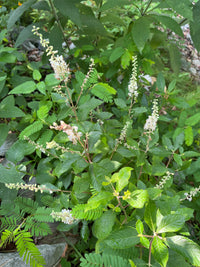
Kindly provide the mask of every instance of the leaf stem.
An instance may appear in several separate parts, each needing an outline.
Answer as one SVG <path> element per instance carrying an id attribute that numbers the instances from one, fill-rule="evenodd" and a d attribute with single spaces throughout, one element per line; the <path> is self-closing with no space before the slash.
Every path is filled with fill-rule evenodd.
<path id="1" fill-rule="evenodd" d="M 69 51 L 70 49 L 70 47 L 69 47 L 67 39 L 65 37 L 64 31 L 59 19 L 54 5 L 52 0 L 49 0 L 51 8 L 52 8 L 53 15 L 54 15 L 60 29 L 62 33 L 63 37 L 64 40 L 68 49 Z"/>
<path id="2" fill-rule="evenodd" d="M 148 2 L 146 7 L 142 13 L 142 16 L 144 16 L 152 2 L 152 0 L 148 0 L 150 1 Z"/>

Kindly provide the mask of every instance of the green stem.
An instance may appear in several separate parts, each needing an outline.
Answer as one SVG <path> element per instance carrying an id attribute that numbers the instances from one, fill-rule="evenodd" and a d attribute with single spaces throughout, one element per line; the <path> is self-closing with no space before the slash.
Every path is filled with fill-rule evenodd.
<path id="1" fill-rule="evenodd" d="M 151 267 L 151 251 L 152 247 L 153 237 L 150 242 L 149 251 L 149 255 L 148 266 Z"/>
<path id="2" fill-rule="evenodd" d="M 65 37 L 64 31 L 59 19 L 55 8 L 52 0 L 49 0 L 51 8 L 52 8 L 52 11 L 54 15 L 60 29 L 62 33 L 63 37 L 64 40 L 68 49 L 69 50 L 70 50 L 67 39 Z"/>
<path id="3" fill-rule="evenodd" d="M 152 0 L 148 0 L 150 1 L 148 2 L 146 7 L 142 13 L 142 16 L 144 16 L 152 2 Z"/>

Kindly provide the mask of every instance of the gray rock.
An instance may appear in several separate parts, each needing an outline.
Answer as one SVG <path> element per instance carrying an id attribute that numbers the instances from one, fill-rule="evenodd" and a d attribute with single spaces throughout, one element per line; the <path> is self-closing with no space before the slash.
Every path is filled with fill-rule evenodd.
<path id="1" fill-rule="evenodd" d="M 191 67 L 190 70 L 190 71 L 192 75 L 196 75 L 197 72 L 195 68 Z"/>
<path id="2" fill-rule="evenodd" d="M 192 61 L 193 65 L 195 65 L 195 67 L 199 68 L 200 66 L 200 60 L 196 59 Z"/>
<path id="3" fill-rule="evenodd" d="M 46 263 L 45 267 L 54 267 L 58 262 L 65 248 L 66 244 L 64 243 L 59 243 L 61 244 L 47 245 L 48 244 L 43 245 L 39 245 L 38 247 L 40 251 L 46 262 Z M 17 252 L 13 252 L 15 253 L 0 253 L 0 267 L 30 267 L 30 265 L 27 265 L 20 257 Z"/>

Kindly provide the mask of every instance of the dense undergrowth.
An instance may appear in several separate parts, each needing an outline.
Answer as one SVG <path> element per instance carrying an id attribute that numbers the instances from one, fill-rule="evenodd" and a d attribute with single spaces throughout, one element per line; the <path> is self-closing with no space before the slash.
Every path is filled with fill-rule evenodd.
<path id="1" fill-rule="evenodd" d="M 109 0 L 82 1 L 56 0 L 43 1 L 29 0 L 20 2 L 14 1 L 3 1 L 0 10 L 1 14 L 0 21 L 0 100 L 0 151 L 2 158 L 0 168 L 0 193 L 1 205 L 0 212 L 1 248 L 5 248 L 10 243 L 14 243 L 19 254 L 31 266 L 45 266 L 44 260 L 34 242 L 35 238 L 53 234 L 49 223 L 58 222 L 57 231 L 62 233 L 71 249 L 61 260 L 61 266 L 170 266 L 200 266 L 200 242 L 199 238 L 200 202 L 199 196 L 200 184 L 200 111 L 198 102 L 199 98 L 186 93 L 191 85 L 193 95 L 200 93 L 181 70 L 181 58 L 176 40 L 168 38 L 172 32 L 182 36 L 181 25 L 186 22 L 190 24 L 191 35 L 196 48 L 200 50 L 199 23 L 200 1 L 180 0 L 149 1 Z M 76 243 L 72 244 L 66 237 L 69 232 L 76 237 Z"/>

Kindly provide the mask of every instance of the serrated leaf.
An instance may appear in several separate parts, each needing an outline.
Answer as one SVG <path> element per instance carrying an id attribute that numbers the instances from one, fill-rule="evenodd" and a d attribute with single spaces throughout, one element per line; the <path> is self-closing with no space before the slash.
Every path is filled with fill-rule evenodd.
<path id="1" fill-rule="evenodd" d="M 114 231 L 107 237 L 104 241 L 108 246 L 113 248 L 114 249 L 122 249 L 129 248 L 139 243 L 140 241 L 140 237 L 139 239 L 138 234 L 135 228 L 131 227 L 124 227 L 124 228 Z"/>
<path id="2" fill-rule="evenodd" d="M 40 92 L 45 95 L 46 91 L 46 86 L 44 82 L 42 81 L 38 83 L 36 84 L 38 85 L 36 85 L 39 92 Z"/>
<path id="3" fill-rule="evenodd" d="M 166 242 L 169 247 L 176 252 L 181 255 L 194 266 L 200 266 L 200 249 L 199 245 L 194 242 L 186 237 L 177 235 L 178 236 L 168 237 L 166 238 Z"/>
<path id="4" fill-rule="evenodd" d="M 124 53 L 124 48 L 120 47 L 118 47 L 114 49 L 111 54 L 109 58 L 109 60 L 112 64 L 114 62 L 121 57 Z"/>
<path id="5" fill-rule="evenodd" d="M 188 126 L 188 127 L 184 129 L 185 137 L 185 143 L 187 146 L 191 146 L 193 143 L 193 131 L 191 126 Z"/>
<path id="6" fill-rule="evenodd" d="M 157 77 L 156 84 L 158 88 L 158 89 L 160 92 L 164 92 L 165 86 L 165 81 L 164 77 L 162 73 L 159 73 Z"/>
<path id="7" fill-rule="evenodd" d="M 15 166 L 13 166 L 5 167 L 0 164 L 0 183 L 21 183 L 23 182 L 22 178 L 24 175 L 24 173 L 22 173 L 16 170 Z"/>
<path id="8" fill-rule="evenodd" d="M 188 158 L 193 157 L 199 157 L 200 155 L 200 153 L 195 151 L 187 151 L 183 153 L 182 156 L 184 158 L 190 157 Z"/>
<path id="9" fill-rule="evenodd" d="M 153 15 L 153 18 L 165 25 L 166 27 L 170 29 L 175 33 L 183 37 L 183 33 L 179 24 L 172 18 L 166 15 L 156 14 L 157 15 Z"/>
<path id="10" fill-rule="evenodd" d="M 82 25 L 81 18 L 79 10 L 76 6 L 76 4 L 80 3 L 80 0 L 73 0 L 73 2 L 70 0 L 55 0 L 54 3 L 56 7 L 60 11 L 63 16 L 68 18 L 69 17 L 73 22 L 79 26 L 81 26 Z"/>
<path id="11" fill-rule="evenodd" d="M 131 170 L 133 170 L 133 168 L 129 167 L 125 167 L 123 168 L 118 172 L 114 174 L 113 175 L 111 179 L 112 182 L 116 182 L 116 188 L 117 192 L 119 192 L 123 190 L 128 184 L 128 182 L 131 176 Z"/>
<path id="12" fill-rule="evenodd" d="M 1 101 L 0 106 L 0 118 L 12 118 L 21 117 L 25 116 L 24 111 L 23 113 L 20 109 L 15 106 L 14 107 L 14 103 L 15 101 L 13 96 L 9 96 L 7 97 Z"/>
<path id="13" fill-rule="evenodd" d="M 33 92 L 34 90 L 35 92 L 36 86 L 35 82 L 31 81 L 26 81 L 28 82 L 25 82 L 19 85 L 9 92 L 9 94 L 28 94 Z"/>
<path id="14" fill-rule="evenodd" d="M 35 121 L 35 122 L 27 127 L 20 133 L 19 138 L 19 139 L 23 139 L 25 135 L 26 136 L 29 137 L 31 135 L 39 131 L 43 128 L 43 123 L 40 121 Z"/>
<path id="15" fill-rule="evenodd" d="M 200 51 L 200 15 L 199 17 L 200 11 L 200 3 L 198 0 L 197 4 L 196 2 L 193 8 L 193 20 L 195 21 L 191 21 L 190 24 L 190 33 L 195 46 L 198 51 Z"/>
<path id="16" fill-rule="evenodd" d="M 165 135 L 162 137 L 162 142 L 165 148 L 166 149 L 171 150 L 175 149 L 174 148 L 170 139 Z"/>
<path id="17" fill-rule="evenodd" d="M 7 137 L 9 130 L 9 128 L 7 124 L 1 123 L 0 126 L 0 146 L 3 144 Z"/>
<path id="18" fill-rule="evenodd" d="M 19 140 L 13 144 L 8 150 L 6 153 L 6 158 L 12 162 L 14 162 L 16 163 L 22 160 L 23 160 L 25 155 L 28 155 L 34 152 L 35 148 L 34 146 L 30 144 L 26 141 Z"/>
<path id="19" fill-rule="evenodd" d="M 48 116 L 49 108 L 47 105 L 44 105 L 40 107 L 37 112 L 37 115 L 39 119 L 43 120 Z"/>
<path id="20" fill-rule="evenodd" d="M 183 163 L 182 160 L 181 156 L 175 153 L 174 155 L 174 159 L 176 163 L 180 166 L 182 166 Z"/>
<path id="21" fill-rule="evenodd" d="M 163 217 L 159 224 L 158 226 L 157 224 L 157 228 L 156 232 L 159 233 L 171 232 L 175 232 L 179 230 L 184 226 L 185 220 L 184 216 L 183 216 L 179 214 L 170 214 L 168 215 Z"/>
<path id="22" fill-rule="evenodd" d="M 137 208 L 143 208 L 144 204 L 148 201 L 148 195 L 147 190 L 135 190 L 135 191 L 131 193 L 130 198 L 127 198 L 126 200 L 132 207 Z"/>
<path id="23" fill-rule="evenodd" d="M 91 90 L 91 93 L 98 97 L 99 98 L 105 101 L 105 102 L 109 102 L 112 101 L 112 97 L 114 96 L 111 96 L 116 94 L 116 90 L 107 84 L 105 83 L 97 83 L 99 84 L 95 84 Z"/>
<path id="24" fill-rule="evenodd" d="M 12 27 L 13 27 L 17 20 L 21 17 L 23 13 L 31 7 L 31 5 L 32 5 L 37 1 L 35 0 L 30 0 L 26 2 L 25 2 L 20 6 L 12 12 L 11 13 L 7 23 L 7 27 L 9 31 Z"/>
<path id="25" fill-rule="evenodd" d="M 101 240 L 107 237 L 111 232 L 115 222 L 116 216 L 116 214 L 111 210 L 107 210 L 109 211 L 104 212 L 102 216 L 95 221 L 93 225 L 93 233 L 97 238 Z"/>
<path id="26" fill-rule="evenodd" d="M 136 225 L 136 229 L 139 234 L 143 234 L 144 228 L 143 224 L 141 220 L 137 220 Z"/>
<path id="27" fill-rule="evenodd" d="M 132 59 L 132 56 L 128 50 L 125 50 L 124 54 L 121 56 L 121 64 L 123 69 L 125 69 L 129 66 Z"/>
<path id="28" fill-rule="evenodd" d="M 173 0 L 166 0 L 166 3 L 173 9 L 178 13 L 184 17 L 187 18 L 192 21 L 193 19 L 192 6 L 192 2 L 191 4 L 190 0 L 175 1 Z"/>
<path id="29" fill-rule="evenodd" d="M 169 257 L 168 249 L 161 239 L 159 237 L 155 236 L 153 239 L 152 246 L 152 253 L 155 259 L 162 267 L 166 267 L 167 266 L 167 262 Z"/>
<path id="30" fill-rule="evenodd" d="M 115 104 L 119 107 L 119 108 L 124 109 L 127 107 L 126 104 L 126 103 L 123 99 L 119 98 L 118 98 L 114 99 Z"/>
<path id="31" fill-rule="evenodd" d="M 146 223 L 150 228 L 153 232 L 155 232 L 156 226 L 156 218 L 157 208 L 154 202 L 151 201 L 150 200 L 146 206 L 144 215 L 144 219 Z"/>
<path id="32" fill-rule="evenodd" d="M 141 17 L 135 21 L 132 27 L 132 37 L 140 53 L 141 53 L 147 41 L 150 36 L 150 27 L 151 21 L 147 18 L 149 17 L 144 16 L 142 17 Z"/>
<path id="33" fill-rule="evenodd" d="M 39 81 L 40 81 L 40 80 L 42 77 L 41 73 L 36 69 L 33 71 L 33 79 Z"/>
<path id="34" fill-rule="evenodd" d="M 196 113 L 196 114 L 192 116 L 187 119 L 186 118 L 185 125 L 192 126 L 197 125 L 195 124 L 199 123 L 200 119 L 200 112 L 198 113 Z"/>

